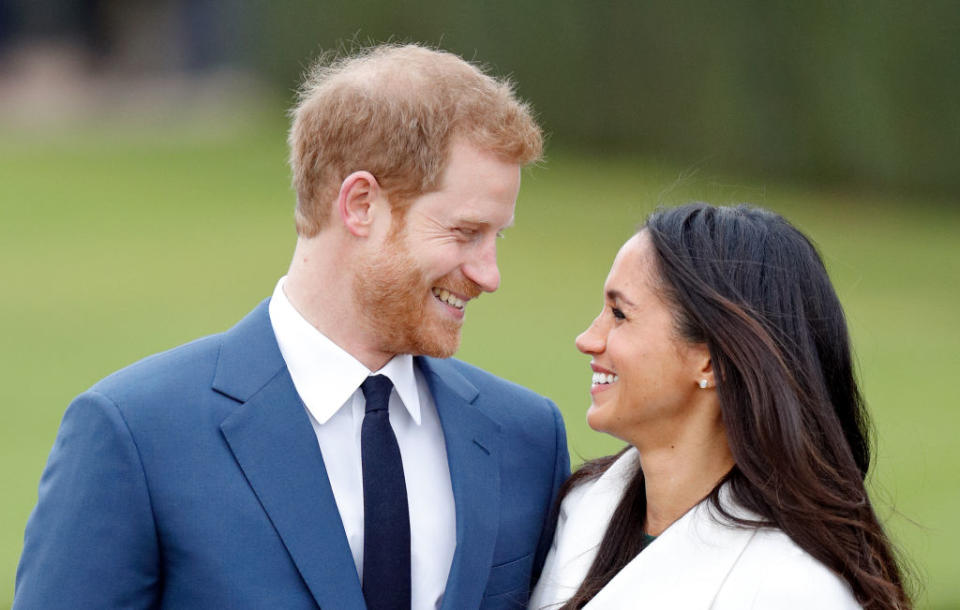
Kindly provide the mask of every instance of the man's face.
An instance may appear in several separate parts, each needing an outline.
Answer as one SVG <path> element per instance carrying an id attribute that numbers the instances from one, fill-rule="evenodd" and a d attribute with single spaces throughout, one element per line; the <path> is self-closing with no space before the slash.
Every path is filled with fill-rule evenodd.
<path id="1" fill-rule="evenodd" d="M 448 358 L 458 349 L 466 304 L 483 292 L 495 292 L 500 280 L 496 257 L 496 239 L 513 221 L 515 203 L 520 183 L 520 165 L 502 161 L 465 143 L 457 142 L 452 146 L 449 161 L 439 190 L 421 196 L 410 204 L 403 219 L 393 216 L 390 234 L 380 245 L 379 251 L 364 265 L 354 282 L 355 298 L 380 351 L 389 354 L 406 353 Z"/>

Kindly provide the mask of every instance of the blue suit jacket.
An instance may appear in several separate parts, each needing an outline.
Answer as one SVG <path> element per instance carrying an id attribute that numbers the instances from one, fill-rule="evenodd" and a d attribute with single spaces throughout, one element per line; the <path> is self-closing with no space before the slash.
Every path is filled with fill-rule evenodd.
<path id="1" fill-rule="evenodd" d="M 360 585 L 314 432 L 276 344 L 265 301 L 231 330 L 146 359 L 108 377 L 74 400 L 67 410 L 40 483 L 39 501 L 27 524 L 24 548 L 17 574 L 14 608 L 321 608 L 333 610 L 365 608 Z M 445 437 L 456 510 L 456 547 L 442 608 L 449 609 L 523 607 L 532 581 L 538 575 L 553 529 L 550 516 L 553 500 L 570 467 L 561 416 L 550 401 L 457 360 L 416 359 L 434 397 Z"/>

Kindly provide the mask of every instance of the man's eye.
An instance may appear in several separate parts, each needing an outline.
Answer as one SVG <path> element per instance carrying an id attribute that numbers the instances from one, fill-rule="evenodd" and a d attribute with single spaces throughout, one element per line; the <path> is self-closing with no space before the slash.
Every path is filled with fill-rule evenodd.
<path id="1" fill-rule="evenodd" d="M 472 228 L 462 227 L 458 227 L 453 230 L 457 233 L 465 237 L 470 238 L 474 237 L 478 234 L 478 230 Z"/>
<path id="2" fill-rule="evenodd" d="M 611 311 L 614 317 L 618 320 L 622 320 L 626 319 L 626 317 L 624 313 L 620 309 L 616 307 L 611 307 Z"/>

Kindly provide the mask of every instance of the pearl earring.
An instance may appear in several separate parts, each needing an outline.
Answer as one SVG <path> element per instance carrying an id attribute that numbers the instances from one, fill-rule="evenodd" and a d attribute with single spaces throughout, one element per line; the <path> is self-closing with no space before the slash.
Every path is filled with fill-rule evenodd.
<path id="1" fill-rule="evenodd" d="M 701 379 L 698 384 L 701 389 L 706 389 L 708 384 L 708 383 L 707 379 Z"/>

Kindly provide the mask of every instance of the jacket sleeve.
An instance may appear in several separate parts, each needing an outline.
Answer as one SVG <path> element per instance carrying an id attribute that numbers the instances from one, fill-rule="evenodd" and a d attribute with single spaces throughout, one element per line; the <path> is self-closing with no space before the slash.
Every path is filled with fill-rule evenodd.
<path id="1" fill-rule="evenodd" d="M 158 542 L 147 484 L 138 449 L 118 406 L 103 394 L 89 390 L 74 400 L 66 412 L 40 482 L 38 502 L 27 523 L 22 554 L 17 572 L 13 608 L 17 610 L 69 608 L 142 608 L 154 606 L 159 598 L 160 575 Z"/>
<path id="2" fill-rule="evenodd" d="M 570 463 L 564 423 L 560 411 L 553 402 L 548 400 L 554 419 L 555 443 L 555 453 L 553 479 L 550 501 L 544 525 L 534 561 L 532 576 L 531 588 L 538 580 L 551 545 L 556 528 L 559 505 L 557 501 L 557 496 L 560 488 L 570 474 Z"/>

